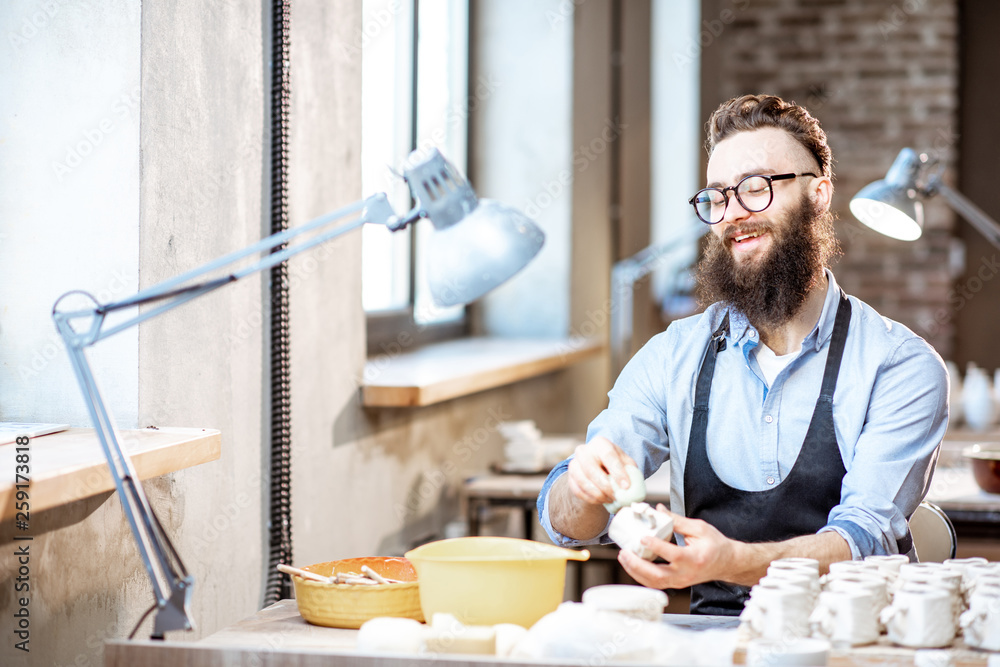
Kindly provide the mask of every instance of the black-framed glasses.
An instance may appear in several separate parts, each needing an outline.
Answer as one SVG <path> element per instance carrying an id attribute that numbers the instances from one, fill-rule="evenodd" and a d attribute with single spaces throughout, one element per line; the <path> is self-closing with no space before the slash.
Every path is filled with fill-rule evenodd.
<path id="1" fill-rule="evenodd" d="M 697 192 L 689 201 L 694 207 L 699 219 L 708 224 L 716 224 L 724 218 L 729 201 L 728 191 L 733 191 L 740 205 L 749 212 L 760 212 L 769 207 L 773 200 L 772 182 L 792 179 L 802 176 L 816 177 L 815 173 L 807 172 L 805 173 L 791 173 L 772 175 L 749 175 L 740 180 L 736 185 L 722 188 L 705 188 Z"/>

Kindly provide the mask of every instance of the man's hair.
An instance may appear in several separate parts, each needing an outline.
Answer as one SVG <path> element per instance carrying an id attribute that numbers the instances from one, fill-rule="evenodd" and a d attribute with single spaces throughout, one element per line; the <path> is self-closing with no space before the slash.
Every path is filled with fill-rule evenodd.
<path id="1" fill-rule="evenodd" d="M 740 132 L 772 127 L 785 130 L 814 156 L 823 176 L 832 176 L 832 152 L 827 143 L 827 137 L 817 120 L 805 108 L 772 95 L 743 95 L 724 102 L 711 116 L 707 124 L 707 148 L 710 156 L 718 143 Z"/>

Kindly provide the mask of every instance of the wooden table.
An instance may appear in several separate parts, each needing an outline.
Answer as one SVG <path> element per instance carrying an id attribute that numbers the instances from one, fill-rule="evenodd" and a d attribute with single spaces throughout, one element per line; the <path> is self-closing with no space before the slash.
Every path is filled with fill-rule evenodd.
<path id="1" fill-rule="evenodd" d="M 28 493 L 31 512 L 37 512 L 116 489 L 100 444 L 93 428 L 73 428 L 62 432 L 31 438 Z M 198 428 L 150 428 L 119 431 L 120 444 L 132 460 L 137 476 L 142 480 L 218 459 L 221 453 L 221 435 L 219 430 Z M 0 508 L 0 520 L 12 519 L 15 514 L 15 443 L 0 444 Z"/>
<path id="2" fill-rule="evenodd" d="M 431 667 L 445 665 L 476 667 L 497 666 L 522 667 L 558 664 L 551 661 L 518 661 L 488 656 L 431 654 L 421 655 L 362 654 L 355 650 L 356 630 L 320 627 L 307 624 L 299 614 L 294 600 L 282 600 L 244 620 L 196 642 L 135 640 L 111 640 L 105 644 L 104 667 L 224 667 L 239 665 L 253 665 L 263 667 L 335 667 L 339 666 L 378 667 Z M 735 627 L 735 620 L 727 617 L 694 617 L 686 615 L 664 614 L 664 621 L 690 629 Z"/>
<path id="3" fill-rule="evenodd" d="M 341 666 L 376 667 L 432 667 L 438 665 L 477 667 L 554 665 L 555 661 L 527 661 L 468 655 L 421 655 L 362 654 L 355 650 L 356 631 L 315 626 L 306 623 L 298 613 L 294 600 L 283 600 L 244 620 L 196 642 L 183 641 L 111 640 L 105 644 L 104 667 L 228 667 L 238 665 L 253 665 L 263 667 L 337 667 Z M 832 650 L 829 661 L 830 667 L 908 667 L 914 664 L 915 650 L 890 646 L 883 637 L 881 643 L 866 647 Z M 663 614 L 663 622 L 687 629 L 734 628 L 737 622 L 735 618 Z M 950 650 L 954 667 L 985 667 L 990 653 L 970 650 L 958 640 Z M 738 648 L 733 657 L 736 664 L 744 664 L 746 650 Z"/>

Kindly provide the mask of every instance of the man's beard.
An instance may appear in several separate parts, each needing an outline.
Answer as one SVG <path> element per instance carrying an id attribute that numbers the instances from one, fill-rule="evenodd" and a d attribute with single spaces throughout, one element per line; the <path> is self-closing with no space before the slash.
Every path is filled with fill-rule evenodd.
<path id="1" fill-rule="evenodd" d="M 697 292 L 700 302 L 705 305 L 719 301 L 726 302 L 744 314 L 753 326 L 772 330 L 786 323 L 798 312 L 810 291 L 823 276 L 823 269 L 840 251 L 833 227 L 833 214 L 819 211 L 819 205 L 804 194 L 797 207 L 788 213 L 788 218 L 782 230 L 770 221 L 741 230 L 763 229 L 772 236 L 772 246 L 766 255 L 738 263 L 729 247 L 730 239 L 721 239 L 710 233 L 706 252 L 697 269 Z"/>

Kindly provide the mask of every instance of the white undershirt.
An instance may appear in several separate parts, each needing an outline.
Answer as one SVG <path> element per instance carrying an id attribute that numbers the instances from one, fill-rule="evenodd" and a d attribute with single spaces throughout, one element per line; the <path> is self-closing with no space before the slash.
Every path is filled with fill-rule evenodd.
<path id="1" fill-rule="evenodd" d="M 801 346 L 797 349 L 784 355 L 777 356 L 766 344 L 761 343 L 753 350 L 768 387 L 771 387 L 774 379 L 797 355 L 801 349 Z"/>

